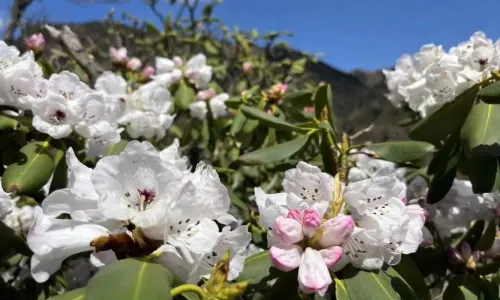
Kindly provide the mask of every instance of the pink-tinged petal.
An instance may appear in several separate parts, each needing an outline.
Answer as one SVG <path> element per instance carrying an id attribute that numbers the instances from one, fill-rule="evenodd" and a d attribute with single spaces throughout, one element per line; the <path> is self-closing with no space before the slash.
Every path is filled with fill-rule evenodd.
<path id="1" fill-rule="evenodd" d="M 402 197 L 402 201 L 406 206 L 408 202 L 406 197 Z"/>
<path id="2" fill-rule="evenodd" d="M 302 248 L 296 245 L 284 245 L 280 244 L 271 247 L 269 251 L 271 259 L 273 266 L 282 271 L 287 272 L 292 270 L 298 267 L 301 261 L 301 256 L 303 251 Z"/>
<path id="3" fill-rule="evenodd" d="M 304 211 L 303 224 L 303 228 L 304 234 L 308 237 L 313 237 L 317 230 L 321 225 L 321 218 L 319 213 L 316 209 L 312 208 L 309 208 Z"/>
<path id="4" fill-rule="evenodd" d="M 333 268 L 342 257 L 343 253 L 342 247 L 336 246 L 331 247 L 326 249 L 323 249 L 319 251 L 325 263 L 329 269 Z"/>
<path id="5" fill-rule="evenodd" d="M 287 245 L 296 243 L 304 239 L 303 235 L 302 224 L 295 220 L 282 217 L 280 217 L 276 219 L 275 228 L 275 235 L 278 241 L 283 244 L 287 244 Z"/>
<path id="6" fill-rule="evenodd" d="M 351 216 L 339 215 L 336 217 L 328 220 L 322 225 L 323 231 L 322 237 L 318 243 L 323 247 L 327 247 L 336 246 L 342 244 L 346 238 L 348 238 L 353 231 L 355 226 L 354 221 Z"/>
<path id="7" fill-rule="evenodd" d="M 325 293 L 332 281 L 330 274 L 322 256 L 319 251 L 307 247 L 301 258 L 298 275 L 299 286 L 302 291 L 306 293 L 311 293 L 318 292 L 321 296 Z"/>
<path id="8" fill-rule="evenodd" d="M 303 212 L 301 210 L 295 209 L 293 209 L 289 211 L 287 217 L 288 218 L 297 220 L 298 222 L 302 222 L 303 218 Z"/>

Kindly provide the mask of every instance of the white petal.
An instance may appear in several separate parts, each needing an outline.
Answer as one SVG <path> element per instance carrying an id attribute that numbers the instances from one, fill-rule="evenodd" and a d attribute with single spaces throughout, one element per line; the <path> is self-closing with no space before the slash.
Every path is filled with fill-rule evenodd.
<path id="1" fill-rule="evenodd" d="M 269 250 L 271 260 L 274 266 L 278 269 L 285 272 L 290 271 L 296 268 L 300 265 L 301 257 L 303 251 L 302 248 L 296 245 L 283 245 L 280 244 L 272 246 Z"/>

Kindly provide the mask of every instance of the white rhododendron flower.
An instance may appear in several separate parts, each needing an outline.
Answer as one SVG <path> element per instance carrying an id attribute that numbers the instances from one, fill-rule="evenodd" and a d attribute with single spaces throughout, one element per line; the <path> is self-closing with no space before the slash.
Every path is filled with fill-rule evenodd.
<path id="1" fill-rule="evenodd" d="M 32 51 L 20 56 L 20 52 L 13 46 L 9 46 L 4 42 L 0 40 L 0 103 L 4 105 L 9 105 L 21 109 L 30 109 L 33 102 L 35 102 L 45 94 L 46 90 L 46 86 L 45 79 L 41 78 L 43 73 L 39 65 L 35 61 Z"/>
<path id="2" fill-rule="evenodd" d="M 217 95 L 213 89 L 198 92 L 198 101 L 190 104 L 189 109 L 190 107 L 191 116 L 201 120 L 205 120 L 208 112 L 207 102 L 214 119 L 221 118 L 227 116 L 228 110 L 225 103 L 229 98 L 228 94 L 224 93 Z"/>
<path id="3" fill-rule="evenodd" d="M 127 101 L 129 96 L 127 92 L 127 83 L 124 78 L 111 72 L 107 71 L 97 78 L 95 85 L 95 89 L 104 95 L 105 98 L 106 112 L 110 114 L 110 119 L 113 120 L 118 119 L 125 112 L 126 106 Z"/>
<path id="4" fill-rule="evenodd" d="M 382 169 L 371 175 L 371 178 L 348 184 L 342 191 L 344 201 L 348 205 L 351 216 L 338 213 L 335 217 L 325 213 L 331 208 L 335 187 L 335 179 L 328 174 L 322 172 L 316 167 L 300 161 L 296 168 L 286 171 L 283 184 L 284 192 L 276 194 L 266 194 L 259 188 L 254 189 L 260 216 L 259 221 L 268 231 L 268 242 L 271 246 L 270 251 L 271 259 L 275 267 L 285 272 L 298 268 L 298 278 L 300 289 L 306 293 L 317 292 L 323 296 L 332 282 L 328 269 L 338 271 L 349 263 L 356 267 L 366 269 L 381 269 L 384 263 L 398 264 L 401 254 L 414 253 L 423 241 L 423 227 L 425 220 L 425 211 L 418 205 L 406 205 L 406 185 L 395 172 L 395 167 Z"/>
<path id="5" fill-rule="evenodd" d="M 371 157 L 366 154 L 376 154 L 368 149 L 363 149 L 360 150 L 362 153 L 351 152 L 354 153 L 348 157 L 353 160 L 356 166 L 349 168 L 348 181 L 351 182 L 355 182 L 370 178 L 371 178 L 381 170 L 383 169 L 387 169 L 393 172 L 395 172 L 399 179 L 404 180 L 404 176 L 406 172 L 406 168 L 398 168 L 394 162 L 387 161 Z"/>
<path id="6" fill-rule="evenodd" d="M 409 107 L 424 117 L 430 114 L 443 104 L 453 100 L 468 88 L 477 83 L 491 76 L 491 72 L 497 70 L 500 66 L 500 60 L 499 41 L 495 43 L 482 32 L 475 32 L 468 41 L 463 42 L 446 52 L 443 47 L 432 44 L 428 44 L 421 47 L 420 51 L 412 56 L 405 54 L 398 61 L 394 70 L 383 70 L 389 91 L 387 97 L 395 106 L 400 106 L 403 102 L 407 102 Z"/>
<path id="7" fill-rule="evenodd" d="M 0 186 L 0 222 L 2 222 L 9 227 L 15 232 L 23 235 L 27 234 L 30 228 L 34 221 L 34 207 L 27 205 L 20 207 L 17 206 L 17 201 L 21 198 L 18 196 L 12 196 L 5 192 Z"/>
<path id="8" fill-rule="evenodd" d="M 251 238 L 245 226 L 233 231 L 227 227 L 221 232 L 215 220 L 222 224 L 237 222 L 234 217 L 228 214 L 230 203 L 228 192 L 215 170 L 201 162 L 193 173 L 187 171 L 187 161 L 181 158 L 178 152 L 178 141 L 161 154 L 148 142 L 131 141 L 119 155 L 103 157 L 99 160 L 93 170 L 80 163 L 71 148 L 67 151 L 66 160 L 68 167 L 68 187 L 54 192 L 45 199 L 28 236 L 28 244 L 35 254 L 32 259 L 32 274 L 37 281 L 42 282 L 60 268 L 62 261 L 72 255 L 90 250 L 94 250 L 90 260 L 96 266 L 101 267 L 118 259 L 112 250 L 98 251 L 91 246 L 91 242 L 103 237 L 126 232 L 130 224 L 140 228 L 146 237 L 163 245 L 156 252 L 158 259 L 177 275 L 187 279 L 197 280 L 210 273 L 210 266 L 228 249 L 232 250 L 234 269 L 231 273 L 237 276 L 242 268 L 244 257 L 238 253 L 245 250 Z M 62 214 L 68 214 L 72 219 L 55 219 Z M 179 264 L 184 268 L 177 268 Z"/>
<path id="9" fill-rule="evenodd" d="M 478 220 L 492 220 L 498 213 L 498 209 L 500 206 L 500 195 L 497 193 L 473 194 L 471 181 L 455 179 L 451 188 L 442 200 L 435 204 L 424 206 L 430 212 L 430 217 L 435 225 L 440 235 L 444 237 L 448 237 L 455 233 L 465 232 L 469 228 L 471 221 Z"/>

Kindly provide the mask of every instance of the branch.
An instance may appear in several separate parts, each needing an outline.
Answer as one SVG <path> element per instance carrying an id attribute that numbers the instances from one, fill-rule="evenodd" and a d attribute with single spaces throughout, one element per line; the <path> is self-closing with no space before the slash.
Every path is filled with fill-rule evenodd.
<path id="1" fill-rule="evenodd" d="M 14 35 L 16 30 L 20 24 L 20 22 L 26 10 L 33 1 L 34 0 L 14 0 L 11 10 L 11 21 L 4 35 L 4 41 L 8 44 L 12 44 L 14 40 Z"/>
<path id="2" fill-rule="evenodd" d="M 63 26 L 62 30 L 59 30 L 47 24 L 43 27 L 48 31 L 52 38 L 56 39 L 65 49 L 73 58 L 78 64 L 82 68 L 89 78 L 89 82 L 94 82 L 97 77 L 100 73 L 104 72 L 103 67 L 90 58 L 77 36 L 68 26 Z"/>

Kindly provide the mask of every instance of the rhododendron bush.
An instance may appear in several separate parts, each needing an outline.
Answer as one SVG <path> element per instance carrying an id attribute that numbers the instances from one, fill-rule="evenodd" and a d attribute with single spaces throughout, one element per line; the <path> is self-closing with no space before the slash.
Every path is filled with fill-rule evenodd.
<path id="1" fill-rule="evenodd" d="M 0 136 L 1 140 L 0 245 L 1 289 L 8 299 L 352 299 L 499 299 L 500 239 L 497 235 L 500 210 L 500 149 L 500 46 L 480 31 L 447 52 L 440 45 L 424 45 L 418 53 L 401 57 L 393 70 L 384 70 L 389 90 L 388 99 L 397 106 L 415 112 L 409 140 L 359 144 L 339 127 L 333 105 L 336 95 L 328 83 L 310 81 L 305 70 L 314 57 L 284 58 L 275 53 L 289 51 L 287 44 L 278 41 L 284 33 L 261 34 L 230 29 L 211 15 L 216 3 L 205 4 L 200 14 L 197 2 L 174 3 L 180 11 L 177 20 L 156 10 L 157 1 L 148 1 L 165 28 L 130 17 L 122 24 L 111 14 L 105 20 L 111 39 L 103 52 L 84 48 L 82 41 L 69 27 L 44 25 L 41 32 L 25 38 L 27 52 L 0 41 Z M 68 288 L 68 270 L 75 259 L 83 259 L 92 269 L 93 277 L 76 288 Z M 49 38 L 55 48 L 47 49 Z"/>

